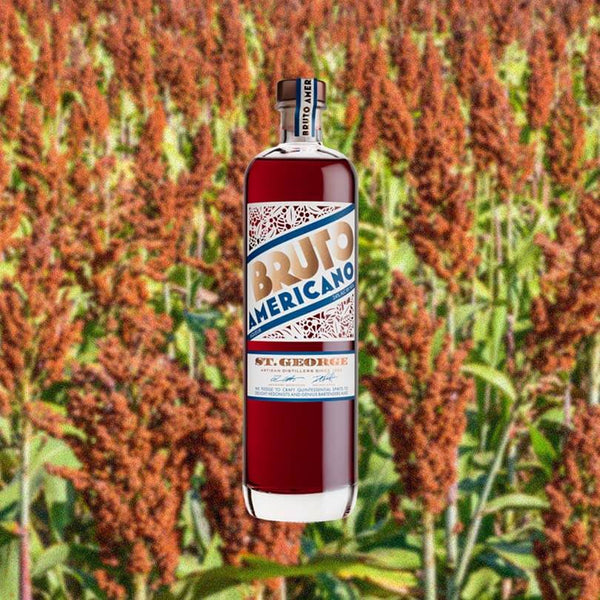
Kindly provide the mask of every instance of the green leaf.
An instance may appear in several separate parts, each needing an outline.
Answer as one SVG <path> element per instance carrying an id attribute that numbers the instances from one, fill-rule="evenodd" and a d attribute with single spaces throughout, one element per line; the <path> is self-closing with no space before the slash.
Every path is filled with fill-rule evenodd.
<path id="1" fill-rule="evenodd" d="M 515 324 L 514 329 L 514 333 L 521 333 L 527 331 L 529 331 L 532 327 L 532 323 L 530 319 L 528 318 L 522 318 L 524 319 L 519 319 Z"/>
<path id="2" fill-rule="evenodd" d="M 66 562 L 70 554 L 70 548 L 69 544 L 63 543 L 59 543 L 46 548 L 40 555 L 35 562 L 31 574 L 32 578 L 38 578 L 53 568 Z"/>
<path id="3" fill-rule="evenodd" d="M 8 446 L 10 444 L 14 433 L 12 429 L 10 420 L 6 417 L 0 415 L 0 436 L 3 440 Z"/>
<path id="4" fill-rule="evenodd" d="M 66 528 L 71 522 L 74 515 L 75 493 L 69 482 L 62 478 L 46 473 L 44 477 L 43 485 L 44 497 L 49 519 L 49 523 L 56 538 L 61 540 Z"/>
<path id="5" fill-rule="evenodd" d="M 214 365 L 206 365 L 204 368 L 204 375 L 207 381 L 211 383 L 216 389 L 220 389 L 224 383 L 224 379 L 221 373 L 218 368 Z"/>
<path id="6" fill-rule="evenodd" d="M 3 600 L 17 600 L 18 596 L 19 556 L 19 540 L 3 532 L 0 532 L 0 597 Z"/>
<path id="7" fill-rule="evenodd" d="M 594 169 L 593 169 L 587 174 L 585 182 L 585 189 L 588 190 L 593 186 L 600 177 L 600 169 L 596 168 Z"/>
<path id="8" fill-rule="evenodd" d="M 534 510 L 547 508 L 548 504 L 547 500 L 536 496 L 522 493 L 510 493 L 495 498 L 487 503 L 486 508 L 486 513 L 491 513 L 508 509 L 517 509 Z"/>
<path id="9" fill-rule="evenodd" d="M 557 458 L 557 452 L 543 433 L 536 427 L 532 425 L 530 428 L 530 437 L 533 449 L 547 475 L 550 476 L 553 471 L 554 464 Z"/>
<path id="10" fill-rule="evenodd" d="M 284 565 L 249 555 L 245 559 L 246 566 L 242 567 L 224 566 L 206 570 L 188 577 L 188 586 L 185 593 L 191 593 L 191 597 L 204 597 L 244 583 L 280 577 L 291 577 L 314 576 L 327 573 L 333 574 L 342 579 L 357 579 L 369 582 L 384 590 L 393 592 L 400 595 L 406 595 L 417 583 L 416 577 L 411 573 L 381 566 L 366 555 L 322 556 L 308 563 L 299 565 Z"/>
<path id="11" fill-rule="evenodd" d="M 492 312 L 488 307 L 488 309 L 482 310 L 474 315 L 473 330 L 472 334 L 474 343 L 489 346 L 489 330 Z"/>
<path id="12" fill-rule="evenodd" d="M 176 129 L 172 125 L 165 128 L 163 139 L 163 151 L 169 165 L 171 174 L 175 178 L 186 165 L 185 158 L 181 153 L 179 147 L 179 143 Z"/>
<path id="13" fill-rule="evenodd" d="M 336 577 L 326 573 L 315 576 L 316 581 L 319 592 L 318 598 L 341 600 L 359 600 L 358 590 L 354 590 L 352 586 Z"/>
<path id="14" fill-rule="evenodd" d="M 508 309 L 506 303 L 500 303 L 493 308 L 491 326 L 491 336 L 492 342 L 491 349 L 492 355 L 485 358 L 494 364 L 497 364 L 500 354 L 504 349 L 504 340 L 506 333 Z"/>
<path id="15" fill-rule="evenodd" d="M 403 273 L 411 273 L 414 269 L 417 262 L 416 256 L 412 247 L 409 242 L 403 241 L 398 244 L 392 243 L 392 248 L 390 253 L 389 266 L 390 270 L 399 270 Z"/>
<path id="16" fill-rule="evenodd" d="M 410 590 L 416 583 L 416 578 L 411 574 L 403 571 L 364 564 L 356 564 L 344 567 L 338 571 L 338 577 L 351 579 L 355 578 L 372 583 L 383 589 L 402 595 L 408 594 Z"/>
<path id="17" fill-rule="evenodd" d="M 556 408 L 551 408 L 542 414 L 538 419 L 538 421 L 544 421 L 562 426 L 565 422 L 565 415 L 564 408 Z"/>
<path id="18" fill-rule="evenodd" d="M 474 287 L 474 291 L 477 298 L 483 298 L 481 299 L 491 300 L 492 297 L 489 288 L 482 283 L 479 279 L 475 278 L 474 283 L 473 281 Z"/>
<path id="19" fill-rule="evenodd" d="M 494 551 L 499 556 L 507 562 L 516 567 L 525 571 L 534 571 L 539 565 L 539 564 L 533 553 L 532 543 L 527 541 L 517 542 L 500 542 L 488 544 L 488 547 Z"/>
<path id="20" fill-rule="evenodd" d="M 31 463 L 31 472 L 36 474 L 47 465 L 62 466 L 72 468 L 78 468 L 80 465 L 72 450 L 64 441 L 53 438 L 48 438 L 46 434 L 39 434 L 39 436 L 35 436 L 34 441 L 35 454 Z"/>
<path id="21" fill-rule="evenodd" d="M 20 492 L 19 491 L 19 482 L 17 478 L 14 479 L 0 491 L 0 512 L 3 516 L 3 518 L 7 518 L 16 508 L 18 501 Z"/>
<path id="22" fill-rule="evenodd" d="M 421 567 L 421 554 L 416 550 L 412 550 L 407 548 L 387 547 L 381 546 L 367 551 L 368 555 L 374 559 L 380 565 L 392 568 L 400 568 L 408 570 L 415 570 Z"/>
<path id="23" fill-rule="evenodd" d="M 211 328 L 221 316 L 221 313 L 217 310 L 209 309 L 202 312 L 192 312 L 185 310 L 183 314 L 185 320 L 190 330 L 195 333 L 203 336 L 207 328 Z"/>
<path id="24" fill-rule="evenodd" d="M 460 305 L 456 308 L 455 315 L 455 324 L 457 331 L 461 328 L 475 315 L 484 308 L 484 304 L 480 302 L 470 302 L 466 304 Z"/>
<path id="25" fill-rule="evenodd" d="M 357 535 L 373 526 L 376 512 L 381 503 L 383 497 L 398 478 L 394 473 L 393 464 L 389 457 L 373 453 L 369 458 L 369 473 L 363 477 L 360 489 L 360 495 L 358 499 L 357 506 L 349 517 L 347 523 L 349 527 L 353 527 L 354 534 Z"/>
<path id="26" fill-rule="evenodd" d="M 465 600 L 488 598 L 495 597 L 492 593 L 502 578 L 491 568 L 486 567 L 474 571 L 469 577 L 460 596 Z"/>
<path id="27" fill-rule="evenodd" d="M 83 592 L 83 596 L 75 596 L 79 598 L 85 598 L 85 600 L 98 599 L 104 600 L 106 597 L 105 593 L 100 589 L 94 577 L 84 570 L 73 568 L 65 564 L 63 571 L 68 574 L 73 580 L 78 582 L 80 587 Z"/>
<path id="28" fill-rule="evenodd" d="M 48 464 L 77 468 L 79 464 L 71 449 L 65 442 L 52 438 L 48 438 L 46 434 L 39 434 L 33 437 L 32 446 L 32 458 L 30 471 L 31 487 L 31 495 L 34 499 L 39 490 L 45 474 L 44 467 Z M 6 519 L 15 511 L 20 495 L 20 484 L 19 473 L 0 491 L 0 511 Z"/>
<path id="29" fill-rule="evenodd" d="M 464 372 L 475 376 L 490 384 L 500 390 L 509 399 L 514 402 L 517 398 L 517 393 L 509 377 L 504 373 L 494 368 L 484 364 L 472 363 L 470 364 L 463 365 L 462 370 Z"/>

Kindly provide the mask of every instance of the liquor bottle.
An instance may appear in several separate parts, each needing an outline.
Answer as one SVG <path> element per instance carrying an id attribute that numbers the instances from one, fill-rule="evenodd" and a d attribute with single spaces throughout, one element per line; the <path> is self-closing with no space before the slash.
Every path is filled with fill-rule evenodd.
<path id="1" fill-rule="evenodd" d="M 321 123 L 325 100 L 325 82 L 315 79 L 288 79 L 277 82 L 277 108 L 281 114 L 280 144 L 255 156 L 245 174 L 245 321 L 244 494 L 247 510 L 258 519 L 309 523 L 337 519 L 349 514 L 355 502 L 357 473 L 356 456 L 357 382 L 356 301 L 357 185 L 355 169 L 344 155 L 323 145 Z"/>

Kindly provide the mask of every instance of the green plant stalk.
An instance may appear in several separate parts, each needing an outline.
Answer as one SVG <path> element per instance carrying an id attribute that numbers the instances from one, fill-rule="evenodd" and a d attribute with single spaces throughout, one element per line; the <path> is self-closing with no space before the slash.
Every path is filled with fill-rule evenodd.
<path id="1" fill-rule="evenodd" d="M 503 283 L 503 273 L 501 267 L 504 261 L 502 242 L 502 233 L 495 193 L 490 193 L 492 217 L 490 223 L 490 261 L 488 285 L 490 290 L 494 298 L 498 299 Z M 480 441 L 480 449 L 485 451 L 489 430 L 489 420 L 488 415 L 492 397 L 492 388 L 486 382 L 484 392 L 484 402 Z M 492 354 L 492 364 L 495 366 L 498 360 L 498 355 L 497 348 L 495 345 Z M 487 189 L 490 194 L 489 178 L 486 173 Z"/>
<path id="2" fill-rule="evenodd" d="M 308 36 L 310 51 L 311 49 L 311 62 L 315 68 L 315 72 L 320 72 L 321 68 L 320 60 L 321 58 L 321 54 L 318 49 L 318 46 L 316 41 L 314 25 L 310 25 Z"/>
<path id="3" fill-rule="evenodd" d="M 111 212 L 112 206 L 110 192 L 104 188 L 103 193 L 104 203 L 105 221 L 104 232 L 105 244 L 108 246 L 111 240 Z"/>
<path id="4" fill-rule="evenodd" d="M 517 454 L 517 449 L 514 440 L 508 442 L 507 457 L 507 466 L 508 484 L 511 491 L 515 491 L 516 483 L 516 466 L 518 457 Z M 507 530 L 509 530 L 513 527 L 515 514 L 513 510 L 507 510 L 505 516 L 505 525 Z"/>
<path id="5" fill-rule="evenodd" d="M 571 425 L 571 411 L 572 403 L 571 382 L 569 378 L 565 387 L 563 405 L 564 424 L 568 429 Z"/>
<path id="6" fill-rule="evenodd" d="M 452 353 L 454 352 L 456 343 L 456 330 L 455 307 L 454 299 L 452 294 L 448 294 L 447 301 L 447 322 L 448 334 L 450 338 L 450 348 Z"/>
<path id="7" fill-rule="evenodd" d="M 506 351 L 508 362 L 508 370 L 511 375 L 514 371 L 516 358 L 515 325 L 517 321 L 517 315 L 518 305 L 515 301 L 514 293 L 516 274 L 516 269 L 510 269 L 507 284 L 507 293 Z M 513 195 L 509 194 L 507 200 L 507 217 L 506 227 L 507 231 L 505 256 L 507 265 L 512 265 L 514 253 L 513 200 Z M 515 491 L 517 479 L 516 475 L 517 455 L 517 449 L 515 440 L 509 440 L 507 451 L 507 462 L 508 484 L 511 491 Z M 504 521 L 506 531 L 513 530 L 515 519 L 515 514 L 513 510 L 507 510 Z M 513 581 L 509 578 L 502 582 L 510 592 Z"/>
<path id="8" fill-rule="evenodd" d="M 485 417 L 481 421 L 479 447 L 479 451 L 484 451 L 486 447 L 487 439 L 489 431 L 489 425 Z M 486 416 L 489 410 L 490 403 L 491 399 L 491 387 L 489 383 L 486 383 L 484 388 L 483 409 L 484 417 Z"/>
<path id="9" fill-rule="evenodd" d="M 204 217 L 204 201 L 201 197 L 199 206 L 195 216 L 196 243 L 195 254 L 197 259 L 201 260 L 203 257 L 204 249 L 205 227 L 206 225 Z M 202 347 L 199 348 L 198 354 L 197 367 L 199 372 L 202 373 L 205 366 L 204 359 L 204 355 L 202 351 Z M 196 307 L 196 299 L 191 297 L 191 286 L 188 292 L 190 296 L 188 303 Z"/>
<path id="10" fill-rule="evenodd" d="M 282 577 L 280 578 L 279 595 L 279 600 L 287 600 L 287 592 L 286 577 Z"/>
<path id="11" fill-rule="evenodd" d="M 202 259 L 204 250 L 205 221 L 203 217 L 204 209 L 204 202 L 201 198 L 198 209 L 195 216 L 196 242 L 196 258 Z"/>
<path id="12" fill-rule="evenodd" d="M 255 595 L 256 600 L 264 600 L 265 592 L 265 587 L 262 581 L 259 585 L 258 589 L 256 592 L 256 597 Z"/>
<path id="13" fill-rule="evenodd" d="M 424 279 L 429 275 L 431 289 L 430 294 L 430 311 L 433 318 L 436 318 L 437 314 L 437 282 L 436 277 L 432 270 L 428 274 L 429 268 L 426 267 L 424 273 Z"/>
<path id="14" fill-rule="evenodd" d="M 380 173 L 380 177 L 379 188 L 382 195 L 383 213 L 384 247 L 385 259 L 389 269 L 391 255 L 390 250 L 390 241 L 391 231 L 390 233 L 391 212 L 389 196 L 385 180 L 385 171 L 383 168 Z"/>
<path id="15" fill-rule="evenodd" d="M 514 288 L 515 290 L 516 269 L 511 269 L 507 283 L 507 302 L 508 306 L 507 317 L 507 332 L 506 337 L 507 349 L 506 353 L 508 358 L 514 363 L 516 350 L 515 335 L 515 327 L 518 316 L 518 303 L 515 298 Z M 512 265 L 514 254 L 514 235 L 513 212 L 513 195 L 509 194 L 507 202 L 507 236 L 505 257 L 508 265 Z"/>
<path id="16" fill-rule="evenodd" d="M 188 371 L 191 378 L 195 378 L 195 341 L 194 334 L 188 327 Z M 188 310 L 192 308 L 192 283 L 191 270 L 188 264 L 185 271 L 186 277 L 186 306 Z"/>
<path id="17" fill-rule="evenodd" d="M 485 482 L 484 487 L 474 514 L 469 526 L 465 543 L 460 559 L 455 579 L 455 584 L 451 600 L 459 600 L 460 596 L 460 589 L 465 577 L 475 545 L 481 524 L 485 511 L 485 507 L 497 475 L 500 469 L 505 452 L 510 438 L 510 434 L 515 421 L 516 407 L 516 403 L 512 411 L 511 417 L 503 433 Z"/>
<path id="18" fill-rule="evenodd" d="M 446 562 L 446 581 L 447 597 L 450 598 L 454 589 L 454 581 L 458 557 L 458 535 L 456 530 L 456 526 L 458 522 L 458 509 L 457 505 L 458 493 L 458 482 L 454 482 L 450 488 L 448 494 L 448 505 L 445 515 Z M 455 464 L 459 461 L 457 454 L 454 458 Z"/>
<path id="19" fill-rule="evenodd" d="M 458 482 L 456 481 L 451 486 L 448 492 L 448 505 L 445 514 L 446 567 L 447 595 L 449 598 L 454 587 L 454 577 L 458 556 L 458 535 L 456 530 L 456 526 L 458 522 L 458 509 L 457 505 L 458 497 Z M 447 318 L 448 334 L 450 338 L 451 350 L 453 353 L 455 349 L 455 331 L 456 327 L 455 318 L 455 310 L 454 299 L 452 295 L 448 293 L 447 304 Z M 458 473 L 458 452 L 456 451 L 452 459 L 456 470 Z"/>
<path id="20" fill-rule="evenodd" d="M 435 529 L 434 515 L 428 511 L 424 511 L 423 516 L 423 555 L 424 577 L 424 596 L 425 600 L 436 600 L 437 595 L 435 552 L 435 541 L 434 537 Z"/>
<path id="21" fill-rule="evenodd" d="M 484 401 L 482 409 L 482 416 L 480 430 L 479 447 L 481 451 L 485 451 L 489 430 L 488 415 L 491 402 L 491 386 L 486 382 L 484 390 Z M 489 264 L 487 281 L 490 294 L 494 291 L 496 267 L 495 261 L 496 257 L 495 246 L 494 242 L 496 238 L 494 228 L 494 218 L 490 219 L 489 240 L 489 253 L 488 260 Z M 484 188 L 484 197 L 489 197 L 491 203 L 490 210 L 495 213 L 494 195 L 490 195 L 490 181 L 488 173 L 484 172 L 478 179 L 478 189 Z"/>
<path id="22" fill-rule="evenodd" d="M 507 464 L 508 484 L 510 491 L 515 491 L 516 483 L 517 448 L 514 440 L 509 440 L 507 451 Z M 504 523 L 505 531 L 509 532 L 513 530 L 515 526 L 515 511 L 511 509 L 506 511 L 504 519 Z M 507 577 L 502 580 L 503 598 L 510 598 L 513 585 L 513 579 Z"/>
<path id="23" fill-rule="evenodd" d="M 169 280 L 164 285 L 164 291 L 165 309 L 166 313 L 170 316 L 172 308 L 171 295 L 171 290 Z M 169 341 L 167 349 L 169 358 L 172 360 L 175 358 L 175 346 L 173 341 Z"/>
<path id="24" fill-rule="evenodd" d="M 30 510 L 30 455 L 31 447 L 32 427 L 28 417 L 23 417 L 23 424 L 21 446 L 21 466 L 20 489 L 20 567 L 19 578 L 20 600 L 32 600 L 31 577 L 31 560 L 29 548 Z M 24 391 L 24 398 L 26 403 L 29 394 L 27 388 Z"/>
<path id="25" fill-rule="evenodd" d="M 142 573 L 136 573 L 133 578 L 134 588 L 134 600 L 148 600 L 147 589 L 147 575 Z"/>
<path id="26" fill-rule="evenodd" d="M 589 404 L 592 406 L 597 406 L 600 402 L 600 334 L 597 333 L 594 337 L 591 354 L 591 366 L 589 400 Z"/>

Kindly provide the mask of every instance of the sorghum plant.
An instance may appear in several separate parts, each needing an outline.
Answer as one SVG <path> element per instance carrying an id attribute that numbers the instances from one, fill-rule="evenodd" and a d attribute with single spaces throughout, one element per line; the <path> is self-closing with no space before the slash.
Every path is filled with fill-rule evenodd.
<path id="1" fill-rule="evenodd" d="M 408 227 L 413 245 L 420 258 L 433 269 L 437 276 L 446 282 L 452 294 L 458 290 L 460 278 L 471 276 L 475 268 L 474 239 L 470 233 L 473 217 L 468 205 L 469 195 L 468 185 L 460 171 L 460 164 L 463 159 L 464 127 L 455 89 L 451 87 L 444 93 L 443 89 L 440 56 L 429 40 L 424 61 L 424 71 L 427 75 L 423 82 L 421 103 L 422 111 L 416 134 L 417 141 L 415 154 L 411 163 L 410 172 L 413 178 L 416 192 L 415 202 L 409 209 Z"/>
<path id="2" fill-rule="evenodd" d="M 400 479 L 403 493 L 417 501 L 423 512 L 423 559 L 427 597 L 434 597 L 436 584 L 433 534 L 434 520 L 446 507 L 450 488 L 456 481 L 456 464 L 449 458 L 455 454 L 466 426 L 465 409 L 473 397 L 473 385 L 460 371 L 468 350 L 467 343 L 453 349 L 450 336 L 445 335 L 440 348 L 434 348 L 434 338 L 442 323 L 427 312 L 423 289 L 416 286 L 400 273 L 395 272 L 389 297 L 377 311 L 377 320 L 371 331 L 377 341 L 369 345 L 368 350 L 376 359 L 377 363 L 374 374 L 364 378 L 364 382 L 384 416 L 389 432 L 396 472 Z"/>
<path id="3" fill-rule="evenodd" d="M 573 188 L 577 185 L 581 171 L 584 143 L 584 122 L 582 113 L 574 97 L 569 77 L 567 77 L 564 86 L 564 90 L 555 104 L 551 114 L 546 155 L 548 166 L 548 171 L 553 182 L 557 185 L 567 189 Z"/>
<path id="4" fill-rule="evenodd" d="M 546 270 L 542 278 L 542 295 L 533 300 L 532 317 L 533 329 L 527 340 L 534 366 L 545 374 L 570 371 L 573 367 L 580 342 L 600 330 L 598 299 L 600 291 L 600 275 L 595 258 L 600 241 L 600 204 L 595 195 L 585 195 L 581 201 L 578 210 L 579 221 L 582 225 L 583 235 L 579 234 L 577 229 L 568 217 L 563 216 L 558 224 L 556 239 L 552 241 L 543 235 L 537 236 L 546 264 Z"/>
<path id="5" fill-rule="evenodd" d="M 554 81 L 552 65 L 547 45 L 547 39 L 544 30 L 538 28 L 532 39 L 529 50 L 529 64 L 530 72 L 528 85 L 527 108 L 528 121 L 531 127 L 535 129 L 544 127 L 548 121 L 554 95 Z"/>
<path id="6" fill-rule="evenodd" d="M 177 527 L 180 509 L 199 455 L 202 430 L 205 426 L 208 401 L 201 384 L 188 378 L 183 369 L 169 360 L 161 350 L 161 338 L 166 332 L 170 322 L 147 311 L 135 316 L 135 329 L 127 332 L 127 342 L 110 335 L 101 343 L 97 364 L 79 367 L 74 378 L 75 387 L 68 400 L 69 417 L 67 421 L 77 432 L 64 434 L 81 464 L 81 468 L 54 467 L 51 471 L 70 480 L 78 492 L 82 494 L 97 523 L 96 534 L 104 567 L 95 573 L 101 587 L 113 598 L 139 597 L 147 585 L 172 583 L 179 556 L 179 535 Z"/>
<path id="7" fill-rule="evenodd" d="M 566 599 L 592 600 L 597 598 L 600 591 L 600 479 L 598 460 L 600 436 L 600 409 L 596 406 L 589 406 L 581 402 L 576 408 L 572 429 L 568 432 L 557 469 L 546 489 L 550 505 L 548 510 L 543 512 L 544 531 L 545 539 L 535 543 L 535 553 L 541 563 L 536 573 L 544 597 L 551 600 Z"/>

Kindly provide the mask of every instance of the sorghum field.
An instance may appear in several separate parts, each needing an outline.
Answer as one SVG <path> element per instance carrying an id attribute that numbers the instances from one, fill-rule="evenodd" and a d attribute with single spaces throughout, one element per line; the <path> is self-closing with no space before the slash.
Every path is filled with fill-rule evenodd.
<path id="1" fill-rule="evenodd" d="M 357 0 L 343 1 L 223 0 L 0 0 L 0 599 L 14 599 L 338 599 L 400 598 L 597 600 L 600 595 L 600 3 L 583 0 Z M 357 508 L 346 521 L 301 526 L 256 521 L 246 515 L 241 494 L 241 247 L 243 174 L 250 157 L 276 140 L 275 83 L 279 78 L 314 75 L 330 85 L 325 140 L 354 159 L 360 178 L 360 315 L 361 319 L 360 490 Z"/>

